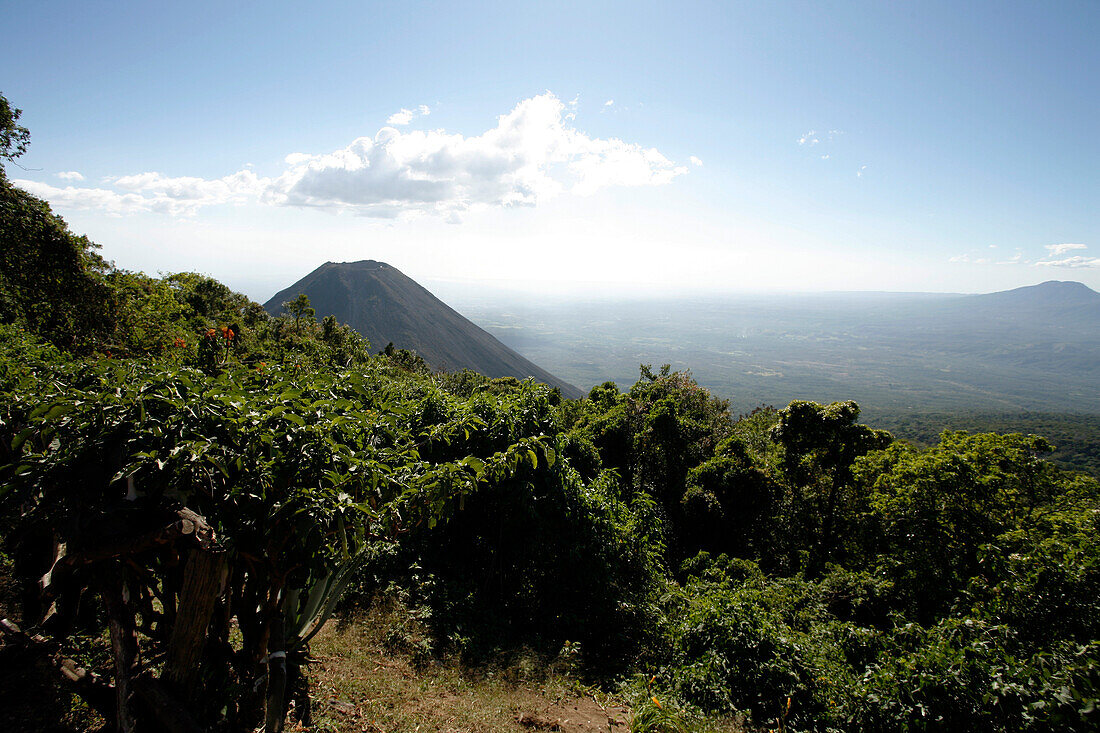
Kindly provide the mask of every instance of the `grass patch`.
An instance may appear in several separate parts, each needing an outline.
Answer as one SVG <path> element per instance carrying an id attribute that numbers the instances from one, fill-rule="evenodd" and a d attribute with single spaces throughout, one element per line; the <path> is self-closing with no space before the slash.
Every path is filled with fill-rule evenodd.
<path id="1" fill-rule="evenodd" d="M 477 670 L 466 669 L 455 659 L 441 660 L 425 655 L 427 632 L 402 606 L 385 601 L 328 625 L 312 642 L 312 656 L 320 662 L 310 668 L 314 706 L 314 720 L 318 731 L 382 731 L 398 733 L 421 731 L 468 731 L 480 733 L 537 729 L 537 719 L 556 705 L 577 697 L 568 678 L 545 675 L 546 664 L 522 653 L 504 663 Z"/>
<path id="2" fill-rule="evenodd" d="M 669 729 L 639 720 L 634 728 L 631 704 L 635 685 L 625 685 L 618 696 L 585 686 L 561 668 L 560 660 L 546 660 L 527 650 L 513 651 L 477 668 L 462 664 L 459 658 L 434 656 L 423 652 L 430 646 L 424 624 L 398 602 L 383 600 L 328 624 L 312 642 L 312 656 L 318 662 L 310 667 L 314 730 L 335 733 L 412 733 L 424 731 L 486 733 L 529 731 L 560 731 L 564 733 L 626 733 L 633 730 L 659 731 Z M 706 721 L 684 714 L 682 730 L 730 733 L 743 730 L 735 721 Z M 668 715 L 647 715 L 667 723 Z"/>

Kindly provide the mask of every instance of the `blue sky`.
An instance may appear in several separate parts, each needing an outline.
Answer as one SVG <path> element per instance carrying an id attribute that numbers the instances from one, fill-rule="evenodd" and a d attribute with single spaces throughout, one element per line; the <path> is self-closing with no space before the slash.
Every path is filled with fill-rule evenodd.
<path id="1" fill-rule="evenodd" d="M 382 259 L 420 280 L 632 290 L 914 290 L 979 292 L 1068 278 L 1100 288 L 1100 4 L 1095 2 L 653 3 L 324 3 L 308 10 L 298 3 L 2 3 L 1 88 L 32 132 L 32 149 L 8 175 L 45 199 L 121 267 L 148 271 L 201 270 L 261 300 L 326 260 Z"/>

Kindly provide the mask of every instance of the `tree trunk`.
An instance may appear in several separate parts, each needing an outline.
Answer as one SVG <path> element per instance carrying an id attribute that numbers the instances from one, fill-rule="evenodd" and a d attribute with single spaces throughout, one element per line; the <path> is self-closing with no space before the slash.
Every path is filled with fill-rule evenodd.
<path id="1" fill-rule="evenodd" d="M 272 623 L 270 639 L 268 646 L 268 682 L 265 733 L 282 733 L 286 715 L 287 666 L 285 636 L 285 598 L 280 603 Z"/>
<path id="2" fill-rule="evenodd" d="M 202 668 L 207 636 L 214 605 L 224 586 L 227 567 L 226 554 L 221 551 L 211 551 L 195 548 L 190 551 L 186 565 L 175 622 L 169 639 L 166 661 L 162 677 L 175 691 L 184 703 L 194 702 L 200 672 Z"/>
<path id="3" fill-rule="evenodd" d="M 238 700 L 233 721 L 233 730 L 242 733 L 249 733 L 259 726 L 264 720 L 269 677 L 264 660 L 268 651 L 273 618 L 276 614 L 270 597 L 263 601 L 263 606 L 257 610 L 256 605 L 260 600 L 257 588 L 266 588 L 266 576 L 257 579 L 250 571 L 242 582 L 244 586 L 240 600 L 236 605 L 238 624 L 243 640 L 234 665 L 241 680 L 245 686 Z"/>
<path id="4" fill-rule="evenodd" d="M 138 649 L 134 615 L 127 602 L 126 594 L 127 590 L 121 575 L 122 568 L 116 564 L 111 571 L 114 575 L 106 580 L 103 596 L 108 616 L 111 645 L 114 659 L 117 723 L 119 733 L 134 733 L 136 722 L 132 708 L 133 678 L 137 669 Z"/>

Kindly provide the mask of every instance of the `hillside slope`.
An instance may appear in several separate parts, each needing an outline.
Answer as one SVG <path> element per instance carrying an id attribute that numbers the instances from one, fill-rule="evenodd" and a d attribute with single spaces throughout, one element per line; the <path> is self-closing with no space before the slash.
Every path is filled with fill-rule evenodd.
<path id="1" fill-rule="evenodd" d="M 272 314 L 281 313 L 282 303 L 305 292 L 320 319 L 330 314 L 366 336 L 376 350 L 392 342 L 396 347 L 414 350 L 433 367 L 454 371 L 467 368 L 490 377 L 510 376 L 522 379 L 528 377 L 559 388 L 565 396 L 575 398 L 584 395 L 578 388 L 556 377 L 525 358 L 445 304 L 416 282 L 388 264 L 371 260 L 348 263 L 327 262 L 297 282 L 273 296 L 264 306 Z"/>

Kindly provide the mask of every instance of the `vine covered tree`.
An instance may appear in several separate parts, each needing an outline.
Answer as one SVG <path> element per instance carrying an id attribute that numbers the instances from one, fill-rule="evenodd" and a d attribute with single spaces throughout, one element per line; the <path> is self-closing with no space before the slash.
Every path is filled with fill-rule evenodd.
<path id="1" fill-rule="evenodd" d="M 109 304 L 109 290 L 102 281 L 108 266 L 95 250 L 97 246 L 86 237 L 74 235 L 63 220 L 53 213 L 46 202 L 11 184 L 0 168 L 0 322 L 12 323 L 28 328 L 64 348 L 86 352 L 103 343 L 112 326 Z M 24 154 L 29 143 L 29 130 L 17 124 L 21 112 L 0 95 L 0 159 L 13 160 Z"/>
<path id="2" fill-rule="evenodd" d="M 295 327 L 296 331 L 301 332 L 302 328 L 301 324 L 303 320 L 307 320 L 312 323 L 315 318 L 316 311 L 311 305 L 308 296 L 301 292 L 298 296 L 291 300 L 282 303 L 282 308 L 294 318 Z"/>
<path id="3" fill-rule="evenodd" d="M 17 124 L 22 113 L 20 109 L 12 107 L 4 95 L 0 92 L 0 158 L 11 161 L 25 154 L 29 144 L 30 134 L 28 129 Z M 3 175 L 2 165 L 0 167 L 0 175 Z"/>

